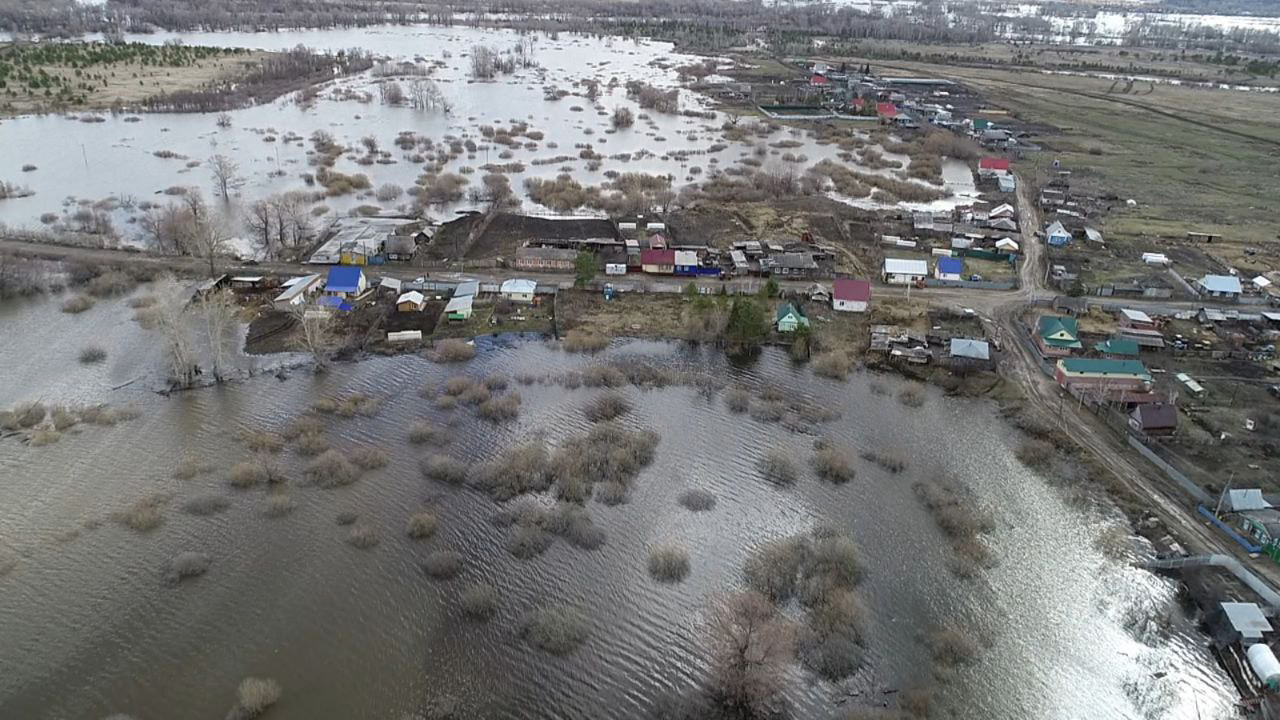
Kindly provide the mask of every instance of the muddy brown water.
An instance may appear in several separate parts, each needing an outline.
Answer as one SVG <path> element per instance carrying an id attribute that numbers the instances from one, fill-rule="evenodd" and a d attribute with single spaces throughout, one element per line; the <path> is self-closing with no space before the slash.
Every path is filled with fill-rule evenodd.
<path id="1" fill-rule="evenodd" d="M 991 641 L 979 662 L 938 687 L 938 703 L 964 718 L 1206 718 L 1229 716 L 1233 691 L 1177 605 L 1173 584 L 1101 555 L 1094 540 L 1118 522 L 1115 511 L 1073 503 L 1010 457 L 1018 438 L 984 401 L 950 399 L 930 391 L 924 408 L 908 409 L 893 399 L 899 380 L 859 373 L 842 383 L 816 377 L 782 353 L 767 351 L 749 365 L 730 365 L 715 351 L 671 343 L 618 340 L 598 358 L 569 355 L 540 339 L 485 340 L 472 363 L 444 367 L 410 355 L 342 364 L 321 377 L 295 369 L 282 381 L 266 371 L 291 357 L 240 358 L 261 373 L 241 382 L 162 397 L 154 392 L 164 374 L 154 336 L 134 325 L 122 300 L 104 301 L 82 316 L 63 315 L 54 298 L 0 305 L 0 321 L 10 341 L 0 345 L 0 407 L 41 397 L 47 402 L 110 402 L 142 410 L 139 419 L 110 428 L 87 427 L 46 448 L 0 439 L 0 542 L 19 562 L 0 582 L 0 718 L 99 718 L 120 711 L 139 719 L 222 717 L 244 676 L 273 677 L 285 691 L 269 718 L 397 718 L 431 697 L 454 697 L 469 717 L 646 718 L 661 698 L 698 686 L 708 669 L 705 619 L 715 598 L 741 586 L 741 563 L 758 543 L 833 522 L 851 532 L 866 558 L 865 598 L 870 609 L 866 665 L 838 687 L 793 666 L 786 693 L 796 718 L 825 718 L 889 691 L 929 681 L 921 636 L 936 623 L 950 623 Z M 536 560 L 518 561 L 503 548 L 504 532 L 490 523 L 499 506 L 483 494 L 423 480 L 416 467 L 424 451 L 406 443 L 407 425 L 420 418 L 451 425 L 448 453 L 475 463 L 518 441 L 543 435 L 551 445 L 589 428 L 580 410 L 599 390 L 513 384 L 524 400 L 518 420 L 496 427 L 464 410 L 438 411 L 415 390 L 458 373 L 551 376 L 594 363 L 630 361 L 680 369 L 758 391 L 769 387 L 842 413 L 820 431 L 854 456 L 858 477 L 843 487 L 820 482 L 807 470 L 813 437 L 727 412 L 722 394 L 710 398 L 690 387 L 621 390 L 634 405 L 624 424 L 660 433 L 657 459 L 639 477 L 627 505 L 587 505 L 608 539 L 596 552 L 558 542 Z M 298 509 L 281 519 L 264 516 L 265 491 L 230 489 L 225 468 L 249 454 L 235 437 L 242 428 L 280 428 L 317 399 L 357 392 L 386 399 L 376 418 L 326 419 L 334 446 L 379 445 L 391 453 L 392 463 L 345 488 L 326 490 L 300 485 L 302 460 L 288 450 L 280 456 Z M 958 581 L 948 571 L 949 550 L 910 489 L 914 481 L 944 475 L 968 482 L 999 525 L 987 540 L 1000 564 L 974 581 Z M 589 612 L 593 634 L 576 653 L 557 659 L 527 646 L 514 632 L 520 614 L 543 602 L 568 602 Z M 690 548 L 693 572 L 682 585 L 658 585 L 644 570 L 648 546 L 671 540 Z M 157 492 L 172 494 L 162 527 L 142 535 L 111 522 L 110 513 Z M 463 620 L 458 599 L 462 587 L 481 580 L 500 590 L 499 614 L 484 626 Z M 754 464 L 774 447 L 790 453 L 804 469 L 798 484 L 782 490 L 760 479 Z M 164 561 L 186 549 L 211 555 L 208 573 L 174 588 L 160 581 Z M 418 569 L 423 555 L 434 549 L 456 549 L 466 560 L 461 577 L 434 581 Z M 336 515 L 356 511 L 382 541 L 367 551 L 347 545 Z M 403 531 L 408 515 L 426 505 L 440 513 L 442 529 L 428 541 L 410 541 Z M 218 516 L 194 517 L 178 509 L 185 499 L 212 490 L 230 497 L 231 508 Z M 894 476 L 855 457 L 866 448 L 899 452 L 909 459 L 906 471 Z M 681 490 L 697 487 L 717 495 L 714 511 L 694 515 L 675 503 Z M 222 469 L 187 481 L 172 478 L 181 456 L 207 457 Z M 74 353 L 88 338 L 109 350 L 103 366 L 80 367 Z"/>

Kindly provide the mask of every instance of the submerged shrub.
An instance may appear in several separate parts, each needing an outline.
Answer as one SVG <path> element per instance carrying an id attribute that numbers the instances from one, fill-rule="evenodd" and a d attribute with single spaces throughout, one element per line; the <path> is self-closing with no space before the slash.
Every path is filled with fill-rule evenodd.
<path id="1" fill-rule="evenodd" d="M 690 571 L 690 561 L 688 552 L 685 548 L 674 545 L 665 545 L 650 549 L 647 565 L 650 576 L 661 583 L 677 583 L 683 581 L 688 575 Z"/>
<path id="2" fill-rule="evenodd" d="M 976 640 L 954 627 L 944 625 L 934 628 L 925 639 L 933 661 L 939 665 L 949 668 L 973 664 L 980 653 L 980 645 Z"/>
<path id="3" fill-rule="evenodd" d="M 161 572 L 161 576 L 166 583 L 177 584 L 184 580 L 200 576 L 206 572 L 211 562 L 210 558 L 207 554 L 191 551 L 185 551 L 176 555 L 166 562 Z"/>
<path id="4" fill-rule="evenodd" d="M 794 463 L 787 454 L 779 450 L 770 450 L 759 463 L 758 467 L 763 477 L 770 482 L 779 485 L 787 486 L 795 483 L 798 477 L 798 471 Z"/>
<path id="5" fill-rule="evenodd" d="M 551 481 L 549 473 L 549 454 L 542 443 L 529 443 L 507 449 L 495 459 L 477 467 L 471 483 L 497 500 L 504 501 L 525 493 L 544 491 L 550 487 Z"/>
<path id="6" fill-rule="evenodd" d="M 418 421 L 410 428 L 408 439 L 410 443 L 422 445 L 423 444 L 438 445 L 447 442 L 448 436 L 445 432 L 430 423 L 423 421 Z"/>
<path id="7" fill-rule="evenodd" d="M 902 405 L 912 408 L 918 408 L 923 406 L 926 397 L 924 391 L 917 387 L 912 386 L 904 388 L 898 393 L 897 398 Z"/>
<path id="8" fill-rule="evenodd" d="M 233 718 L 246 720 L 257 717 L 281 699 L 282 690 L 280 686 L 274 679 L 254 678 L 250 677 L 243 680 L 237 690 L 237 702 L 230 715 Z"/>
<path id="9" fill-rule="evenodd" d="M 588 617 L 582 610 L 563 604 L 549 604 L 529 610 L 520 621 L 519 634 L 526 642 L 547 653 L 560 656 L 569 654 L 578 648 L 590 636 L 590 622 Z"/>
<path id="10" fill-rule="evenodd" d="M 326 450 L 308 464 L 304 472 L 309 481 L 327 489 L 348 485 L 359 479 L 360 470 L 339 453 L 333 450 Z"/>
<path id="11" fill-rule="evenodd" d="M 468 465 L 462 461 L 449 456 L 436 454 L 424 459 L 420 463 L 420 469 L 423 475 L 427 478 L 452 485 L 459 486 L 465 483 L 467 479 Z"/>
<path id="12" fill-rule="evenodd" d="M 93 307 L 94 303 L 92 299 L 86 296 L 78 296 L 64 301 L 61 307 L 62 312 L 70 314 L 78 314 L 86 311 Z"/>
<path id="13" fill-rule="evenodd" d="M 106 350 L 98 346 L 85 346 L 80 350 L 78 358 L 81 364 L 96 364 L 105 361 L 107 354 Z"/>
<path id="14" fill-rule="evenodd" d="M 854 478 L 855 473 L 848 455 L 834 447 L 826 446 L 816 452 L 813 459 L 814 470 L 820 478 L 838 484 L 846 483 Z"/>
<path id="15" fill-rule="evenodd" d="M 377 546 L 380 541 L 375 530 L 371 526 L 358 524 L 353 525 L 346 538 L 347 545 L 348 544 L 361 549 L 367 549 Z"/>
<path id="16" fill-rule="evenodd" d="M 627 384 L 627 377 L 620 369 L 610 366 L 593 366 L 581 370 L 580 377 L 583 385 L 592 388 L 600 387 L 617 388 Z"/>
<path id="17" fill-rule="evenodd" d="M 690 489 L 685 491 L 679 496 L 678 501 L 680 505 L 693 512 L 703 512 L 712 510 L 716 503 L 716 499 L 714 495 L 708 491 L 699 489 Z"/>
<path id="18" fill-rule="evenodd" d="M 230 507 L 230 500 L 224 496 L 213 493 L 192 497 L 182 504 L 183 511 L 189 514 L 199 516 L 207 516 L 216 514 L 224 511 Z"/>
<path id="19" fill-rule="evenodd" d="M 475 349 L 473 345 L 461 340 L 447 339 L 437 343 L 431 357 L 436 363 L 456 363 L 470 361 L 475 355 Z"/>
<path id="20" fill-rule="evenodd" d="M 249 488 L 260 484 L 284 482 L 284 478 L 274 466 L 266 458 L 259 457 L 237 463 L 231 469 L 229 478 L 231 486 L 242 489 Z"/>
<path id="21" fill-rule="evenodd" d="M 409 517 L 407 528 L 407 533 L 410 538 L 417 539 L 423 539 L 431 537 L 436 531 L 439 525 L 439 517 L 433 512 L 424 510 L 416 513 Z"/>
<path id="22" fill-rule="evenodd" d="M 815 356 L 812 361 L 813 372 L 819 376 L 842 380 L 846 378 L 852 368 L 853 362 L 847 355 L 841 352 L 832 351 Z"/>
<path id="23" fill-rule="evenodd" d="M 270 518 L 278 518 L 287 515 L 297 508 L 297 504 L 290 497 L 284 494 L 274 494 L 268 497 L 264 510 L 264 514 Z"/>
<path id="24" fill-rule="evenodd" d="M 748 411 L 750 407 L 751 395 L 745 390 L 739 388 L 735 388 L 726 393 L 725 398 L 726 407 L 733 413 L 743 413 Z"/>
<path id="25" fill-rule="evenodd" d="M 456 552 L 442 550 L 429 553 L 423 560 L 421 565 L 425 574 L 435 579 L 445 580 L 454 578 L 460 573 L 463 567 L 463 560 L 462 555 Z"/>
<path id="26" fill-rule="evenodd" d="M 595 398 L 585 406 L 583 411 L 586 418 L 592 422 L 600 422 L 613 420 L 631 411 L 631 405 L 620 393 L 611 392 Z"/>
<path id="27" fill-rule="evenodd" d="M 335 522 L 340 526 L 348 526 L 354 524 L 358 519 L 358 514 L 353 511 L 342 511 L 336 515 Z"/>
<path id="28" fill-rule="evenodd" d="M 49 445 L 58 442 L 61 438 L 61 433 L 54 429 L 42 428 L 33 432 L 29 442 L 32 447 L 39 447 Z"/>
<path id="29" fill-rule="evenodd" d="M 608 337 L 594 331 L 581 329 L 569 330 L 562 342 L 562 346 L 567 352 L 584 353 L 596 353 L 606 348 L 610 341 Z"/>
<path id="30" fill-rule="evenodd" d="M 507 422 L 517 417 L 521 402 L 521 396 L 515 392 L 510 392 L 500 396 L 489 398 L 480 404 L 476 411 L 477 416 L 494 423 Z"/>
<path id="31" fill-rule="evenodd" d="M 386 452 L 380 448 L 369 446 L 363 446 L 352 449 L 348 453 L 351 463 L 360 468 L 367 471 L 384 467 L 389 463 L 390 459 Z"/>
<path id="32" fill-rule="evenodd" d="M 163 495 L 153 495 L 137 501 L 125 509 L 114 514 L 114 518 L 117 522 L 132 530 L 139 532 L 149 532 L 159 527 L 164 521 L 163 509 L 168 501 L 168 497 Z"/>
<path id="33" fill-rule="evenodd" d="M 461 593 L 460 604 L 463 614 L 469 619 L 476 621 L 486 621 L 493 617 L 497 610 L 498 596 L 497 590 L 493 586 L 480 584 L 468 587 Z"/>
<path id="34" fill-rule="evenodd" d="M 240 438 L 250 450 L 257 452 L 278 452 L 284 447 L 284 438 L 276 433 L 264 430 L 245 430 L 240 433 Z"/>

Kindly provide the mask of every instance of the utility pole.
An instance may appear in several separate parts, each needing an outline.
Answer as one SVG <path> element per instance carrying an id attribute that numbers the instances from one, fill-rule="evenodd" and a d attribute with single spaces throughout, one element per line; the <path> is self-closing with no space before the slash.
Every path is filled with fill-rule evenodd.
<path id="1" fill-rule="evenodd" d="M 1226 495 L 1230 491 L 1235 472 L 1233 470 L 1229 477 L 1227 484 L 1220 495 L 1218 502 L 1215 508 L 1214 515 L 1215 518 L 1219 518 L 1222 505 Z"/>

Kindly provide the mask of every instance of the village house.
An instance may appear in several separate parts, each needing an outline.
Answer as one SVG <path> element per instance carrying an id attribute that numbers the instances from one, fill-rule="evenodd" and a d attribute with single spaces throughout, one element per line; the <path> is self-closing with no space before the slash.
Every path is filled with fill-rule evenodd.
<path id="1" fill-rule="evenodd" d="M 473 309 L 474 295 L 459 295 L 455 294 L 449 301 L 444 310 L 444 314 L 447 320 L 452 321 L 464 321 L 470 318 L 473 313 Z"/>
<path id="2" fill-rule="evenodd" d="M 1119 325 L 1124 328 L 1154 331 L 1157 327 L 1153 319 L 1146 313 L 1140 310 L 1126 309 L 1120 309 L 1118 317 Z"/>
<path id="3" fill-rule="evenodd" d="M 1016 241 L 1009 237 L 1005 237 L 996 241 L 995 246 L 996 249 L 1009 253 L 1018 253 L 1020 249 L 1019 245 Z"/>
<path id="4" fill-rule="evenodd" d="M 1237 299 L 1242 292 L 1242 287 L 1238 277 L 1229 275 L 1218 275 L 1206 274 L 1200 279 L 1196 281 L 1196 286 L 1202 295 L 1206 295 L 1210 297 L 1228 299 Z"/>
<path id="5" fill-rule="evenodd" d="M 1177 431 L 1177 413 L 1176 406 L 1166 403 L 1149 403 L 1136 406 L 1129 415 L 1128 424 L 1134 431 L 1147 435 L 1171 435 Z"/>
<path id="6" fill-rule="evenodd" d="M 1045 235 L 1047 244 L 1051 246 L 1060 247 L 1069 244 L 1071 240 L 1071 233 L 1067 231 L 1061 221 L 1055 221 L 1046 228 Z"/>
<path id="7" fill-rule="evenodd" d="M 453 292 L 453 297 L 466 296 L 474 296 L 479 294 L 479 282 L 473 280 L 460 282 L 455 288 Z"/>
<path id="8" fill-rule="evenodd" d="M 675 257 L 675 251 L 662 249 L 649 249 L 641 252 L 641 268 L 643 272 L 653 274 L 665 274 L 669 275 L 674 273 Z"/>
<path id="9" fill-rule="evenodd" d="M 1003 203 L 990 210 L 987 214 L 989 219 L 999 219 L 1001 218 L 1016 219 L 1017 213 L 1015 208 L 1011 205 L 1007 203 Z"/>
<path id="10" fill-rule="evenodd" d="M 876 106 L 877 116 L 881 124 L 892 124 L 899 115 L 898 109 L 893 102 L 878 102 Z"/>
<path id="11" fill-rule="evenodd" d="M 680 275 L 697 275 L 699 272 L 700 264 L 697 252 L 688 250 L 675 250 L 673 257 L 673 273 Z"/>
<path id="12" fill-rule="evenodd" d="M 979 159 L 979 176 L 983 178 L 994 178 L 1000 175 L 1007 174 L 1010 169 L 1010 160 L 1006 158 L 1002 158 L 987 156 Z"/>
<path id="13" fill-rule="evenodd" d="M 282 284 L 283 290 L 273 301 L 273 307 L 278 310 L 288 310 L 293 307 L 305 304 L 309 299 L 324 286 L 324 278 L 316 273 L 305 276 L 293 278 Z"/>
<path id="14" fill-rule="evenodd" d="M 831 292 L 827 290 L 826 286 L 816 282 L 809 285 L 805 292 L 806 297 L 812 302 L 820 304 L 824 304 L 831 302 L 832 296 Z"/>
<path id="15" fill-rule="evenodd" d="M 791 333 L 802 327 L 809 328 L 809 320 L 798 306 L 788 302 L 784 302 L 778 306 L 775 315 L 775 327 L 779 333 Z"/>
<path id="16" fill-rule="evenodd" d="M 1117 336 L 1096 344 L 1093 349 L 1104 357 L 1115 359 L 1130 359 L 1139 357 L 1139 346 L 1136 340 Z"/>
<path id="17" fill-rule="evenodd" d="M 883 280 L 889 284 L 916 284 L 928 276 L 928 264 L 926 260 L 885 258 L 883 269 Z"/>
<path id="18" fill-rule="evenodd" d="M 1015 176 L 1011 174 L 1004 174 L 997 177 L 998 190 L 1003 193 L 1012 193 L 1016 191 L 1017 187 L 1017 181 Z"/>
<path id="19" fill-rule="evenodd" d="M 1101 231 L 1095 229 L 1087 226 L 1084 226 L 1083 230 L 1086 240 L 1093 243 L 1100 244 L 1098 245 L 1104 244 L 1104 237 Z"/>
<path id="20" fill-rule="evenodd" d="M 1060 386 L 1067 389 L 1101 392 L 1145 391 L 1149 388 L 1152 378 L 1142 363 L 1137 360 L 1121 360 L 1086 358 L 1064 358 L 1057 361 L 1055 377 Z"/>
<path id="21" fill-rule="evenodd" d="M 513 302 L 528 303 L 533 302 L 536 288 L 536 282 L 532 280 L 526 279 L 513 278 L 504 281 L 500 287 L 500 296 Z"/>
<path id="22" fill-rule="evenodd" d="M 513 265 L 516 269 L 530 271 L 561 272 L 572 272 L 575 268 L 575 262 L 578 254 L 575 250 L 545 247 L 522 247 L 517 249 Z"/>
<path id="23" fill-rule="evenodd" d="M 421 312 L 425 307 L 426 301 L 424 296 L 421 292 L 415 291 L 411 291 L 401 294 L 396 301 L 396 307 L 398 312 Z"/>
<path id="24" fill-rule="evenodd" d="M 1049 357 L 1064 357 L 1070 355 L 1075 351 L 1084 348 L 1078 337 L 1078 325 L 1075 318 L 1062 316 L 1043 315 L 1038 318 L 1036 329 L 1036 342 L 1042 355 Z"/>
<path id="25" fill-rule="evenodd" d="M 811 254 L 790 252 L 767 256 L 761 263 L 762 271 L 784 279 L 793 278 L 807 279 L 815 277 L 818 273 L 819 268 Z"/>
<path id="26" fill-rule="evenodd" d="M 367 288 L 367 280 L 361 268 L 357 266 L 335 266 L 330 268 L 324 287 L 325 294 L 334 297 L 345 299 L 356 297 L 364 293 Z"/>
<path id="27" fill-rule="evenodd" d="M 963 259 L 955 257 L 939 257 L 936 263 L 934 277 L 940 280 L 953 280 L 958 281 L 963 279 L 964 267 Z"/>
<path id="28" fill-rule="evenodd" d="M 417 249 L 416 235 L 389 235 L 384 243 L 383 250 L 387 261 L 404 262 L 411 261 Z"/>
<path id="29" fill-rule="evenodd" d="M 948 357 L 950 364 L 954 367 L 966 367 L 984 369 L 988 369 L 991 364 L 989 343 L 983 340 L 968 338 L 951 338 L 949 342 Z"/>
<path id="30" fill-rule="evenodd" d="M 848 312 L 867 312 L 871 296 L 871 282 L 866 280 L 850 278 L 837 278 L 834 283 L 832 297 L 832 306 L 834 310 Z"/>

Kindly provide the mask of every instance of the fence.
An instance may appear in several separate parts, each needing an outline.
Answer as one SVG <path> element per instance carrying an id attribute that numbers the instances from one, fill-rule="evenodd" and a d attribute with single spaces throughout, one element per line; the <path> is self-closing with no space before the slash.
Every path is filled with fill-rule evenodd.
<path id="1" fill-rule="evenodd" d="M 927 278 L 923 281 L 927 287 L 945 287 L 990 290 L 1012 290 L 1018 287 L 1018 280 L 1002 281 L 989 281 L 943 280 L 935 278 Z"/>
<path id="2" fill-rule="evenodd" d="M 1130 434 L 1127 439 L 1129 444 L 1147 459 L 1158 467 L 1172 480 L 1199 503 L 1208 504 L 1214 500 L 1198 485 L 1192 481 L 1180 471 L 1165 460 L 1151 448 Z"/>

